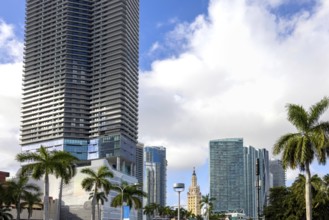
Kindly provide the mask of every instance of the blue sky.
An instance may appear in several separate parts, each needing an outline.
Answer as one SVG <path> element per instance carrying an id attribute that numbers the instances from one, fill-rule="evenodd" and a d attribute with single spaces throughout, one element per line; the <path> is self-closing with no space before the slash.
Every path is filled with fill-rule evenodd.
<path id="1" fill-rule="evenodd" d="M 140 0 L 140 126 L 139 133 L 140 141 L 147 145 L 160 145 L 167 148 L 168 162 L 168 205 L 176 204 L 177 195 L 172 190 L 173 182 L 184 182 L 187 188 L 190 184 L 193 167 L 195 167 L 203 195 L 208 193 L 208 140 L 230 137 L 243 137 L 245 145 L 251 145 L 257 148 L 266 148 L 271 152 L 272 145 L 280 135 L 295 130 L 286 120 L 285 104 L 290 103 L 301 104 L 307 108 L 328 94 L 329 82 L 329 32 L 327 26 L 329 22 L 329 3 L 324 0 L 190 0 Z M 7 170 L 14 172 L 18 165 L 12 159 L 19 150 L 19 121 L 24 23 L 24 0 L 1 1 L 0 14 L 0 104 L 0 150 L 3 161 L 0 166 L 0 170 Z M 328 173 L 328 166 L 320 167 L 314 164 L 311 171 L 321 174 Z M 289 183 L 297 175 L 299 171 L 288 171 Z M 182 193 L 182 205 L 186 200 L 186 194 Z M 329 120 L 329 114 L 325 113 L 323 120 Z"/>

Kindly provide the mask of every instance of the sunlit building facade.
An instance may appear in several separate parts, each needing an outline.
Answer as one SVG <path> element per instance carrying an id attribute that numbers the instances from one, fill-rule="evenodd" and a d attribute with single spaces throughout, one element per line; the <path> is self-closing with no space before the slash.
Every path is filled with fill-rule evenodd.
<path id="1" fill-rule="evenodd" d="M 194 167 L 192 175 L 191 184 L 188 190 L 187 195 L 188 202 L 187 206 L 187 210 L 197 216 L 197 215 L 201 215 L 201 205 L 200 203 L 202 195 L 201 194 L 200 187 L 197 182 L 197 176 Z"/>

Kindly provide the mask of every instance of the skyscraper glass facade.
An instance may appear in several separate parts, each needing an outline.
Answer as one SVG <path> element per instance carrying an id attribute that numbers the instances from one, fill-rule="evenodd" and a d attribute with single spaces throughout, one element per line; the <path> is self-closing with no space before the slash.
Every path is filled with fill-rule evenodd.
<path id="1" fill-rule="evenodd" d="M 167 171 L 166 148 L 159 146 L 148 146 L 144 148 L 144 166 L 145 164 L 144 172 L 145 170 L 144 179 L 144 191 L 148 193 L 147 198 L 145 198 L 144 203 L 146 205 L 151 203 L 155 203 L 165 207 L 166 203 L 166 193 Z"/>
<path id="2" fill-rule="evenodd" d="M 282 164 L 281 160 L 276 160 L 272 159 L 274 160 L 270 160 L 270 171 L 272 175 L 273 182 L 272 183 L 272 187 L 285 186 L 286 177 L 286 173 L 282 165 Z"/>
<path id="3" fill-rule="evenodd" d="M 214 140 L 210 141 L 210 196 L 216 198 L 213 209 L 215 212 L 219 212 L 231 210 L 245 210 L 245 181 L 244 168 L 244 158 L 243 139 L 239 138 L 231 138 L 229 139 L 224 139 Z"/>
<path id="4" fill-rule="evenodd" d="M 259 194 L 260 213 L 262 213 L 264 205 L 266 204 L 266 198 L 269 187 L 269 168 L 268 151 L 265 149 L 256 149 L 253 147 L 243 147 L 243 138 L 229 138 L 210 141 L 210 196 L 216 198 L 214 202 L 214 212 L 229 212 L 227 213 L 238 212 L 245 213 L 246 216 L 253 218 L 257 217 L 258 213 L 258 193 L 257 182 L 260 183 Z M 259 177 L 256 174 L 256 162 L 258 158 L 260 169 Z"/>
<path id="5" fill-rule="evenodd" d="M 115 0 L 27 0 L 26 9 L 25 43 L 22 110 L 21 143 L 23 151 L 32 151 L 43 145 L 51 149 L 68 151 L 81 159 L 91 159 L 109 156 L 118 157 L 123 160 L 125 165 L 135 163 L 138 128 L 138 57 L 139 25 L 139 0 L 131 0 L 127 1 Z"/>

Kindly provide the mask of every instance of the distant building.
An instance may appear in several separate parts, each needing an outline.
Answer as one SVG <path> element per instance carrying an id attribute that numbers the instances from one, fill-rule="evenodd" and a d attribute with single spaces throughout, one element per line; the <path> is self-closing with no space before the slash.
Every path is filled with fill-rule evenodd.
<path id="1" fill-rule="evenodd" d="M 248 217 L 253 218 L 257 217 L 258 211 L 258 194 L 257 181 L 259 184 L 259 201 L 260 213 L 262 213 L 264 205 L 266 205 L 266 197 L 270 184 L 268 151 L 265 149 L 256 149 L 252 146 L 244 147 L 242 138 L 229 138 L 210 141 L 210 196 L 216 198 L 214 202 L 214 212 L 227 213 L 245 213 Z M 256 174 L 256 161 L 259 160 L 260 172 L 258 177 Z"/>
<path id="2" fill-rule="evenodd" d="M 142 143 L 138 143 L 136 147 L 136 177 L 140 185 L 141 189 L 144 189 L 143 184 L 144 163 L 144 158 L 143 160 L 144 152 L 144 146 Z M 141 209 L 139 210 L 138 211 L 138 220 L 142 220 L 143 218 L 143 210 Z M 143 197 L 140 197 L 140 200 L 143 201 Z"/>
<path id="3" fill-rule="evenodd" d="M 276 160 L 272 159 L 271 161 L 270 159 L 270 164 L 269 168 L 272 175 L 273 180 L 272 187 L 285 186 L 286 178 L 286 173 L 282 165 L 282 161 L 280 160 Z"/>
<path id="4" fill-rule="evenodd" d="M 224 212 L 234 210 L 244 210 L 246 197 L 245 192 L 245 188 L 244 161 L 244 157 L 243 138 L 229 138 L 225 139 L 214 140 L 210 141 L 210 151 L 209 149 L 210 157 L 210 196 L 216 198 L 213 208 L 213 212 Z"/>
<path id="5" fill-rule="evenodd" d="M 197 215 L 201 215 L 201 203 L 200 205 L 201 198 L 202 196 L 200 191 L 200 187 L 197 183 L 197 178 L 196 174 L 195 169 L 193 169 L 191 185 L 189 188 L 189 191 L 187 192 L 188 204 L 188 211 L 190 211 L 194 214 Z"/>
<path id="6" fill-rule="evenodd" d="M 267 203 L 267 193 L 270 187 L 269 164 L 269 160 L 268 151 L 265 149 L 256 149 L 251 146 L 244 147 L 245 154 L 244 157 L 245 164 L 244 168 L 245 176 L 246 197 L 245 210 L 246 215 L 250 217 L 256 217 L 258 214 L 258 205 L 260 213 L 263 213 L 263 208 Z M 257 159 L 259 162 L 259 176 L 257 176 L 256 167 Z M 258 186 L 259 188 L 259 204 L 258 201 Z"/>
<path id="7" fill-rule="evenodd" d="M 6 180 L 6 177 L 9 177 L 11 175 L 7 172 L 0 171 L 0 183 L 3 182 L 7 181 Z"/>
<path id="8" fill-rule="evenodd" d="M 164 206 L 166 205 L 166 191 L 167 171 L 166 148 L 161 146 L 148 146 L 144 148 L 144 167 L 145 165 L 144 172 L 145 172 L 144 177 L 144 190 L 147 194 L 147 198 L 144 198 L 144 206 L 149 204 L 154 203 Z"/>

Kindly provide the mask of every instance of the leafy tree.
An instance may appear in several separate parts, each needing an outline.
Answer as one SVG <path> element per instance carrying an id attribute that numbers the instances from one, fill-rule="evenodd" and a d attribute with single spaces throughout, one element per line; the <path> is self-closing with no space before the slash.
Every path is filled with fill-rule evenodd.
<path id="1" fill-rule="evenodd" d="M 320 116 L 326 111 L 329 106 L 329 99 L 325 96 L 322 100 L 314 105 L 307 112 L 301 105 L 289 104 L 287 105 L 288 117 L 288 121 L 292 123 L 297 129 L 297 133 L 289 133 L 282 136 L 278 139 L 274 146 L 273 153 L 276 155 L 282 153 L 282 160 L 284 168 L 291 167 L 289 168 L 295 169 L 298 167 L 305 172 L 306 181 L 305 182 L 305 196 L 306 218 L 308 220 L 312 220 L 312 209 L 311 178 L 310 165 L 316 157 L 320 164 L 325 164 L 327 157 L 329 154 L 329 136 L 328 138 L 329 130 L 329 122 L 319 122 Z"/>
<path id="2" fill-rule="evenodd" d="M 112 187 L 110 182 L 108 179 L 113 177 L 113 173 L 105 166 L 100 166 L 97 171 L 92 170 L 94 169 L 86 168 L 82 169 L 81 172 L 82 173 L 87 175 L 87 177 L 83 179 L 81 184 L 83 189 L 84 189 L 89 192 L 93 190 L 92 207 L 92 220 L 95 220 L 95 210 L 97 199 L 96 195 L 97 196 L 100 191 L 105 193 L 105 195 L 108 195 L 110 190 Z"/>
<path id="3" fill-rule="evenodd" d="M 15 204 L 17 215 L 16 219 L 19 220 L 20 220 L 21 206 L 22 198 L 26 197 L 29 192 L 30 194 L 30 191 L 39 192 L 40 188 L 36 185 L 31 183 L 28 183 L 29 179 L 27 176 L 20 175 L 17 179 L 14 179 L 7 181 L 8 187 L 7 189 L 9 194 L 11 197 L 11 201 L 14 205 Z"/>
<path id="4" fill-rule="evenodd" d="M 113 199 L 110 206 L 115 207 L 122 206 L 124 202 L 130 207 L 130 210 L 133 206 L 136 210 L 142 208 L 142 202 L 139 197 L 146 197 L 147 194 L 138 188 L 138 185 L 130 185 L 129 186 L 127 182 L 122 182 L 121 186 L 113 186 L 113 190 L 117 191 L 118 193 Z"/>
<path id="5" fill-rule="evenodd" d="M 0 220 L 12 220 L 13 218 L 13 217 L 10 213 L 10 209 L 7 207 L 0 207 Z"/>
<path id="6" fill-rule="evenodd" d="M 299 175 L 294 182 L 291 187 L 275 187 L 270 189 L 270 193 L 269 198 L 270 205 L 265 208 L 264 212 L 266 219 L 271 220 L 295 220 L 306 219 L 305 200 L 303 196 L 305 193 L 305 183 L 306 179 L 304 175 Z M 312 204 L 313 213 L 314 219 L 321 220 L 329 220 L 329 195 L 327 189 L 326 179 L 325 177 L 322 179 L 316 175 L 311 177 L 311 190 L 314 198 Z"/>
<path id="7" fill-rule="evenodd" d="M 270 205 L 266 207 L 265 206 L 264 212 L 265 218 L 268 220 L 285 220 L 286 216 L 284 210 L 286 210 L 288 204 L 287 204 L 291 195 L 291 191 L 289 188 L 283 187 L 275 187 L 270 189 L 270 194 L 269 199 Z"/>
<path id="8" fill-rule="evenodd" d="M 22 173 L 23 175 L 27 173 L 31 172 L 33 178 L 38 180 L 43 177 L 44 185 L 44 200 L 43 198 L 44 205 L 43 220 L 49 220 L 49 175 L 54 174 L 61 173 L 65 173 L 65 168 L 63 165 L 63 161 L 70 161 L 74 156 L 67 152 L 61 151 L 48 151 L 45 147 L 41 146 L 36 152 L 27 152 L 21 153 L 16 156 L 16 160 L 22 163 L 26 163 L 22 168 Z"/>
<path id="9" fill-rule="evenodd" d="M 212 197 L 211 198 L 209 194 L 205 195 L 207 196 L 202 196 L 201 200 L 200 201 L 201 208 L 206 210 L 205 215 L 206 215 L 206 219 L 209 220 L 209 218 L 212 212 L 213 205 L 213 201 L 217 200 L 215 199 L 217 198 Z"/>
<path id="10" fill-rule="evenodd" d="M 34 193 L 28 192 L 21 198 L 25 201 L 21 203 L 21 207 L 26 207 L 28 212 L 28 220 L 30 220 L 32 216 L 33 212 L 33 207 L 35 206 L 39 206 L 41 209 L 42 207 L 41 199 L 42 193 L 36 192 L 38 193 Z"/>

